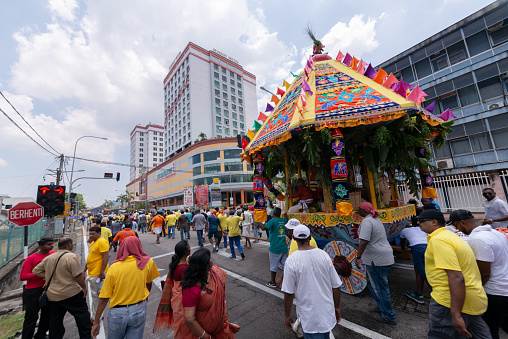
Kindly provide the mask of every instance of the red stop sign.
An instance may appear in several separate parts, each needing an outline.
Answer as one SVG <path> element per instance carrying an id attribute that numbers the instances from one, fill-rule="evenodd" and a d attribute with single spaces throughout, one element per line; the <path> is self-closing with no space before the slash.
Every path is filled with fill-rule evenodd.
<path id="1" fill-rule="evenodd" d="M 9 210 L 8 219 L 15 224 L 19 226 L 25 226 L 34 224 L 44 216 L 44 211 L 43 207 L 33 202 L 24 202 L 18 204 Z"/>

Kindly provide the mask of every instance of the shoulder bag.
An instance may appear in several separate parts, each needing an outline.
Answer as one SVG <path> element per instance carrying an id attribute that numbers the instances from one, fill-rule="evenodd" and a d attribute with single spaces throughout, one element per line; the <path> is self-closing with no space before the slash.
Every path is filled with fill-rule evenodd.
<path id="1" fill-rule="evenodd" d="M 66 254 L 68 252 L 64 252 L 58 259 L 56 263 L 53 271 L 49 280 L 45 286 L 43 291 L 40 297 L 39 298 L 39 305 L 42 309 L 42 307 L 46 307 L 48 304 L 49 303 L 47 295 L 47 291 L 48 289 L 53 276 L 55 274 L 58 263 L 62 257 L 62 256 Z"/>

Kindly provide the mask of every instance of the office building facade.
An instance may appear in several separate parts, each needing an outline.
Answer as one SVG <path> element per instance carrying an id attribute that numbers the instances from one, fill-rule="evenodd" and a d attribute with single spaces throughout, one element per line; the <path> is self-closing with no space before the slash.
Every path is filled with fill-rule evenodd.
<path id="1" fill-rule="evenodd" d="M 141 174 L 140 177 L 130 182 L 125 188 L 135 196 L 134 204 L 139 207 L 154 208 L 166 210 L 174 210 L 191 207 L 197 207 L 196 192 L 196 187 L 205 185 L 209 187 L 213 185 L 220 190 L 219 204 L 212 204 L 212 196 L 208 200 L 207 207 L 230 206 L 235 206 L 253 201 L 251 176 L 252 178 L 252 167 L 246 162 L 241 162 L 239 155 L 241 151 L 237 146 L 237 138 L 225 138 L 204 140 L 193 144 L 156 167 Z M 192 204 L 184 204 L 184 193 L 185 189 L 191 189 L 193 193 Z M 218 179 L 218 183 L 214 183 L 214 179 Z"/>
<path id="2" fill-rule="evenodd" d="M 165 115 L 164 122 L 165 135 L 164 146 L 165 159 L 169 159 L 189 146 L 197 140 L 201 140 L 202 133 L 208 138 L 225 138 L 235 136 L 239 134 L 246 134 L 247 128 L 246 124 L 247 116 L 253 116 L 257 114 L 256 77 L 251 73 L 247 71 L 234 59 L 221 52 L 214 50 L 206 50 L 190 42 L 183 51 L 178 54 L 170 66 L 169 71 L 163 82 Z"/>
<path id="3" fill-rule="evenodd" d="M 164 161 L 164 127 L 159 125 L 149 124 L 145 126 L 137 125 L 131 132 L 130 136 L 131 140 L 130 153 L 130 181 L 138 178 L 143 169 L 153 168 Z"/>

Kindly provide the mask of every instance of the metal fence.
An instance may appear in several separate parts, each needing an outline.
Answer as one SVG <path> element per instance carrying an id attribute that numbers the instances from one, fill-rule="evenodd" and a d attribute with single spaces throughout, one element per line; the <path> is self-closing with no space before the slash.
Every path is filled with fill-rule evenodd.
<path id="1" fill-rule="evenodd" d="M 476 173 L 461 174 L 437 177 L 434 177 L 434 184 L 438 197 L 435 201 L 441 208 L 442 212 L 449 212 L 455 209 L 466 209 L 472 212 L 484 212 L 483 203 L 484 199 L 482 195 L 482 189 L 486 187 L 492 187 L 491 179 L 487 173 L 483 172 L 474 172 Z M 421 192 L 417 197 L 410 194 L 407 185 L 401 182 L 398 187 L 399 192 L 405 203 L 412 198 L 419 200 L 421 199 Z M 508 178 L 508 173 L 506 177 Z"/>
<path id="2" fill-rule="evenodd" d="M 7 220 L 0 220 L 0 267 L 1 267 L 19 254 L 23 252 L 24 242 L 24 227 L 19 227 Z M 45 231 L 43 231 L 43 221 L 41 220 L 35 224 L 28 227 L 28 242 L 29 246 L 33 244 L 42 237 Z"/>

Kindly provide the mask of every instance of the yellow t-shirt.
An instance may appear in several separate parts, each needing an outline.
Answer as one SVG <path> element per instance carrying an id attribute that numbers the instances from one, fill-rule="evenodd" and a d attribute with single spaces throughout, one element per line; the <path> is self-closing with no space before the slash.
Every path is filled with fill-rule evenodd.
<path id="1" fill-rule="evenodd" d="M 129 256 L 125 259 L 115 263 L 111 266 L 105 280 L 99 296 L 101 298 L 110 298 L 109 304 L 109 308 L 119 305 L 129 305 L 137 303 L 146 299 L 149 294 L 146 284 L 151 282 L 159 276 L 158 269 L 151 258 L 142 271 L 137 267 L 136 260 L 134 256 Z"/>
<path id="2" fill-rule="evenodd" d="M 112 233 L 110 229 L 106 227 L 101 227 L 101 238 L 105 239 L 109 244 L 109 237 L 112 237 Z"/>
<path id="3" fill-rule="evenodd" d="M 298 246 L 297 242 L 293 240 L 291 240 L 289 253 L 288 256 L 292 254 L 294 251 L 298 250 Z M 313 237 L 311 237 L 310 244 L 310 246 L 317 248 L 318 247 Z"/>
<path id="4" fill-rule="evenodd" d="M 219 230 L 221 231 L 225 231 L 227 228 L 228 227 L 227 224 L 228 215 L 224 214 L 225 215 L 218 214 L 219 222 L 220 220 Z"/>
<path id="5" fill-rule="evenodd" d="M 87 267 L 89 276 L 99 276 L 102 267 L 103 261 L 102 253 L 109 251 L 109 242 L 101 237 L 95 241 L 90 244 L 89 250 L 89 254 L 87 258 Z M 105 269 L 106 273 L 108 270 L 108 264 Z"/>
<path id="6" fill-rule="evenodd" d="M 176 223 L 176 215 L 174 214 L 169 214 L 171 215 L 167 215 L 165 219 L 166 221 L 167 226 L 174 226 Z"/>
<path id="7" fill-rule="evenodd" d="M 473 251 L 459 236 L 443 227 L 442 227 L 427 236 L 428 242 L 427 249 L 425 253 L 425 269 L 428 281 L 432 288 L 431 296 L 440 305 L 450 308 L 451 300 L 448 280 L 448 276 L 445 270 L 461 271 L 464 277 L 466 291 L 466 295 L 463 307 L 461 312 L 471 315 L 479 315 L 484 313 L 487 308 L 487 297 L 482 286 L 481 277 Z"/>
<path id="8" fill-rule="evenodd" d="M 180 212 L 176 212 L 174 213 L 176 218 L 177 220 L 181 214 Z"/>
<path id="9" fill-rule="evenodd" d="M 228 232 L 229 237 L 233 237 L 238 236 L 241 234 L 239 226 L 239 221 L 243 221 L 243 217 L 237 216 L 231 216 L 233 217 L 228 217 L 226 221 L 227 225 L 228 230 L 229 228 L 229 234 Z"/>

